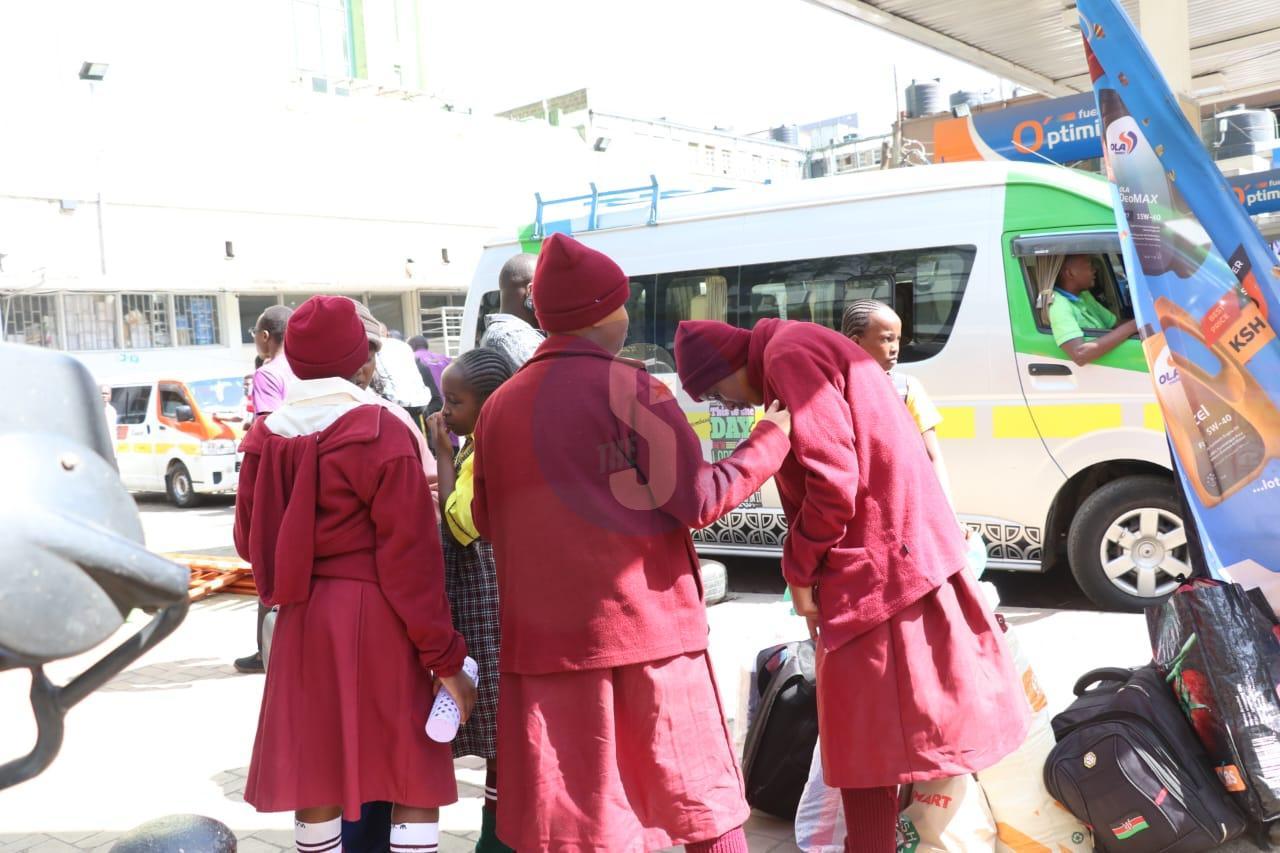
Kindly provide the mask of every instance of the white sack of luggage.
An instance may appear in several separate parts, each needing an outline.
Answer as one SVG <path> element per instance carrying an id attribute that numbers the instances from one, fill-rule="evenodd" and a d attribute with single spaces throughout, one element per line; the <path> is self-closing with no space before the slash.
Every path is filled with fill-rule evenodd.
<path id="1" fill-rule="evenodd" d="M 840 792 L 826 785 L 822 777 L 821 746 L 814 749 L 808 780 L 799 803 L 794 824 L 796 843 L 805 853 L 843 853 L 846 828 Z"/>
<path id="2" fill-rule="evenodd" d="M 996 837 L 995 822 L 982 789 L 972 774 L 948 779 L 917 783 L 912 787 L 909 804 L 899 817 L 898 834 L 898 853 L 982 853 L 993 850 Z"/>
<path id="3" fill-rule="evenodd" d="M 995 849 L 995 823 L 979 785 L 972 775 L 915 784 L 910 793 L 910 803 L 898 818 L 898 853 L 989 853 Z M 843 853 L 847 830 L 839 791 L 823 783 L 820 750 L 815 750 L 808 781 L 798 809 L 795 824 L 796 844 L 806 853 Z"/>
<path id="4" fill-rule="evenodd" d="M 992 767 L 977 774 L 996 822 L 997 836 L 995 848 L 998 853 L 1038 853 L 1047 849 L 1059 853 L 1089 853 L 1093 850 L 1091 834 L 1087 828 L 1053 799 L 1044 786 L 1043 769 L 1047 756 L 1055 744 L 1046 697 L 1037 682 L 1026 654 L 1012 628 L 1004 636 L 1020 676 L 1033 716 L 1027 737 L 1020 748 Z"/>

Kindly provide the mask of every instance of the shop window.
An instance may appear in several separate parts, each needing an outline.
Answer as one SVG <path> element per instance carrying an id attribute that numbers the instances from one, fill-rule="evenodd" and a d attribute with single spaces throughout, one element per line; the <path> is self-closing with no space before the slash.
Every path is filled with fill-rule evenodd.
<path id="1" fill-rule="evenodd" d="M 113 350 L 118 347 L 118 309 L 116 303 L 119 297 L 115 294 L 65 294 L 63 298 L 64 334 L 65 348 L 74 351 Z"/>
<path id="2" fill-rule="evenodd" d="M 202 346 L 215 345 L 221 342 L 218 303 L 218 297 L 214 295 L 183 295 L 174 295 L 174 313 L 175 343 L 179 346 Z"/>
<path id="3" fill-rule="evenodd" d="M 355 77 L 355 69 L 349 52 L 348 19 L 346 0 L 291 0 L 294 35 L 295 63 L 298 70 L 320 74 L 336 79 Z"/>
<path id="4" fill-rule="evenodd" d="M 280 303 L 280 297 L 276 295 L 238 294 L 238 304 L 239 324 L 241 344 L 252 344 L 254 340 L 254 333 L 258 319 L 267 308 Z"/>
<path id="5" fill-rule="evenodd" d="M 165 294 L 153 293 L 123 294 L 121 298 L 121 306 L 124 328 L 124 347 L 128 349 L 144 349 L 172 346 L 168 313 L 168 298 Z"/>
<path id="6" fill-rule="evenodd" d="M 374 317 L 386 326 L 390 330 L 398 331 L 406 338 L 410 336 L 406 328 L 404 315 L 402 298 L 400 294 L 369 294 L 367 304 Z"/>
<path id="7" fill-rule="evenodd" d="M 449 324 L 443 309 L 461 309 L 465 304 L 465 294 L 428 291 L 420 291 L 418 299 L 421 334 L 427 339 L 433 351 L 444 352 L 446 348 L 446 337 L 449 332 Z M 486 327 L 485 318 L 498 311 L 500 300 L 499 292 L 495 289 L 482 295 L 480 310 L 475 336 L 475 344 L 478 345 Z"/>
<path id="8" fill-rule="evenodd" d="M 4 338 L 7 342 L 52 348 L 57 346 L 57 318 L 56 297 L 49 295 L 17 295 L 0 297 L 0 308 L 3 312 Z"/>

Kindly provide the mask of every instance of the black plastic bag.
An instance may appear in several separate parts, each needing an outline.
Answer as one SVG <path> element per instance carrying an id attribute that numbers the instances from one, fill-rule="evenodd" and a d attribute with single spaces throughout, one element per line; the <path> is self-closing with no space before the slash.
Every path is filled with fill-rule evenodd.
<path id="1" fill-rule="evenodd" d="M 1261 822 L 1280 817 L 1280 648 L 1280 640 L 1269 616 L 1263 614 L 1239 585 L 1208 581 L 1198 581 L 1182 587 L 1163 604 L 1147 609 L 1146 616 L 1156 664 L 1172 688 L 1210 758 L 1219 779 L 1246 813 Z"/>

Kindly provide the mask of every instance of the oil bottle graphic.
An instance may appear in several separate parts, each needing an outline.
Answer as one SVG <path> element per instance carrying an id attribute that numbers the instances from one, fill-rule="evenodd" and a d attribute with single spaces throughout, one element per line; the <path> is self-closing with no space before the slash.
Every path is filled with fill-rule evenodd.
<path id="1" fill-rule="evenodd" d="M 1105 130 L 1106 162 L 1119 193 L 1136 252 L 1144 273 L 1152 278 L 1172 271 L 1180 279 L 1189 278 L 1199 270 L 1212 250 L 1211 239 L 1190 211 L 1177 187 L 1169 182 L 1156 151 L 1151 146 L 1139 122 L 1133 118 L 1117 90 L 1099 89 L 1098 97 Z"/>
<path id="2" fill-rule="evenodd" d="M 1261 476 L 1270 459 L 1280 458 L 1280 414 L 1255 378 L 1232 357 L 1229 345 L 1223 341 L 1211 342 L 1205 336 L 1201 324 L 1166 297 L 1158 298 L 1154 306 L 1164 334 L 1151 336 L 1144 342 L 1174 447 L 1201 500 L 1208 507 L 1215 506 Z M 1213 375 L 1187 356 L 1171 351 L 1167 344 L 1170 329 L 1198 343 L 1217 360 L 1220 369 Z"/>
<path id="3" fill-rule="evenodd" d="M 1225 364 L 1254 377 L 1280 376 L 1280 345 L 1243 247 L 1237 247 L 1228 261 L 1216 248 L 1165 171 L 1158 150 L 1151 145 L 1140 122 L 1131 115 L 1118 91 L 1103 87 L 1098 94 L 1104 124 L 1107 165 L 1119 193 L 1138 261 L 1144 275 L 1153 280 L 1153 290 L 1172 296 L 1199 325 L 1198 338 L 1207 346 L 1215 347 Z M 1274 409 L 1280 405 L 1280 392 L 1272 389 L 1273 396 L 1255 382 L 1258 397 Z M 1157 308 L 1157 320 L 1161 326 L 1168 326 L 1168 317 Z M 1174 279 L 1154 280 L 1172 272 Z"/>

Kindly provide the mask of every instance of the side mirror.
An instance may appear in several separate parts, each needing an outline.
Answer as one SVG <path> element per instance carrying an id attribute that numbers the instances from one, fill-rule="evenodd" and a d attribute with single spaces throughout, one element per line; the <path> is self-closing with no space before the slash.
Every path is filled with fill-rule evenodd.
<path id="1" fill-rule="evenodd" d="M 175 410 L 175 415 L 176 419 L 179 423 L 194 422 L 195 418 L 192 407 L 188 405 L 178 405 Z"/>

